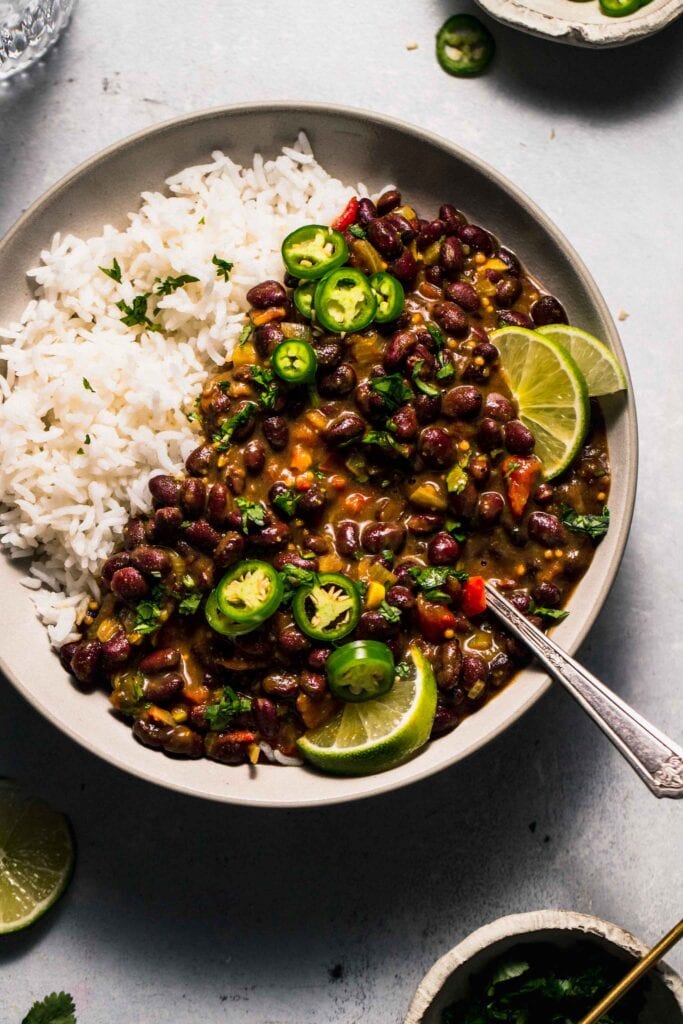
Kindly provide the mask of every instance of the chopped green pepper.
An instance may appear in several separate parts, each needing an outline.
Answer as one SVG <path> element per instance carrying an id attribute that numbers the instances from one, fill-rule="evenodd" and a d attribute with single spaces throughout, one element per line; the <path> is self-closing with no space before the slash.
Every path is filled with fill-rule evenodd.
<path id="1" fill-rule="evenodd" d="M 395 320 L 403 311 L 405 304 L 405 295 L 404 290 L 399 280 L 391 274 L 380 271 L 370 276 L 370 285 L 376 297 L 377 305 L 375 320 L 379 323 L 386 323 Z"/>
<path id="2" fill-rule="evenodd" d="M 437 58 L 443 70 L 452 75 L 462 77 L 471 77 L 482 73 L 491 61 L 495 52 L 495 42 L 490 32 L 475 16 L 464 14 L 451 16 L 437 33 L 436 48 Z"/>
<path id="3" fill-rule="evenodd" d="M 316 280 L 345 263 L 348 257 L 348 246 L 342 234 L 329 227 L 318 225 L 305 225 L 290 233 L 285 239 L 282 245 L 282 257 L 288 271 L 299 279 Z"/>
<path id="4" fill-rule="evenodd" d="M 317 365 L 317 358 L 314 350 L 308 342 L 296 339 L 290 339 L 282 342 L 275 348 L 272 358 L 273 369 L 280 378 L 288 383 L 297 384 L 310 382 L 315 376 Z"/>
<path id="5" fill-rule="evenodd" d="M 333 695 L 341 701 L 355 703 L 377 698 L 388 692 L 393 685 L 395 677 L 395 668 L 393 654 L 386 644 L 371 640 L 363 640 L 347 643 L 340 647 L 329 656 L 325 665 L 329 686 Z"/>
<path id="6" fill-rule="evenodd" d="M 336 333 L 357 332 L 368 326 L 375 316 L 377 305 L 377 300 L 366 276 L 358 270 L 344 267 L 331 272 L 320 281 L 315 291 L 314 304 L 317 318 L 321 326 L 327 330 Z"/>
<path id="7" fill-rule="evenodd" d="M 359 592 L 353 581 L 340 574 L 321 574 L 312 586 L 298 588 L 295 593 L 292 605 L 293 614 L 299 628 L 308 636 L 314 639 L 325 641 L 334 641 L 342 638 L 352 631 L 358 622 L 361 612 L 361 602 Z"/>

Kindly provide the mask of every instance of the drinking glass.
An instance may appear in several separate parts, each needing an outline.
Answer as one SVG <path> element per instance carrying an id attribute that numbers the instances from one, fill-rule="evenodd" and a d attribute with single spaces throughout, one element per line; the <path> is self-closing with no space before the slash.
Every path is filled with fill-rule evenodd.
<path id="1" fill-rule="evenodd" d="M 25 69 L 41 57 L 56 40 L 68 22 L 76 0 L 0 0 L 0 79 L 6 79 L 17 72 Z"/>

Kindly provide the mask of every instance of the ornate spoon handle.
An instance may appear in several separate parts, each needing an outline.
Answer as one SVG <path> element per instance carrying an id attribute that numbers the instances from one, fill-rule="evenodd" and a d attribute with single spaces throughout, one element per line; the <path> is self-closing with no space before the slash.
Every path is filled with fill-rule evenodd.
<path id="1" fill-rule="evenodd" d="M 559 681 L 584 708 L 657 797 L 683 798 L 683 750 L 622 700 L 560 648 L 556 643 L 525 618 L 523 614 L 501 595 L 491 583 L 487 582 L 486 587 L 489 608 L 502 620 L 512 633 L 524 642 L 553 677 Z"/>

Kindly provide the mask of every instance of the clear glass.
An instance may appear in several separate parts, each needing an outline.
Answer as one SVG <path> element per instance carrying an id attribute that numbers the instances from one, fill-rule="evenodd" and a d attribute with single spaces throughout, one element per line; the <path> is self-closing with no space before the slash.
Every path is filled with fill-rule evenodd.
<path id="1" fill-rule="evenodd" d="M 5 79 L 31 65 L 42 56 L 56 40 L 69 21 L 76 0 L 0 0 L 0 80 Z"/>

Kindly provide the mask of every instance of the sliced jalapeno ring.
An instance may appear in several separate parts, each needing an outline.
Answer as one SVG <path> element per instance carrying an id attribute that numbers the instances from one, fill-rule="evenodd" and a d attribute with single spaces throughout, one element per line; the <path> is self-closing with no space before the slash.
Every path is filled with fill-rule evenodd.
<path id="1" fill-rule="evenodd" d="M 314 304 L 317 320 L 324 329 L 334 333 L 357 332 L 369 325 L 375 317 L 377 306 L 377 300 L 367 277 L 361 271 L 345 267 L 333 271 L 325 276 L 318 284 L 314 298 Z"/>
<path id="2" fill-rule="evenodd" d="M 325 641 L 332 641 L 340 639 L 352 631 L 357 624 L 361 613 L 361 602 L 359 592 L 353 581 L 340 574 L 320 574 L 316 583 L 308 587 L 300 587 L 296 590 L 292 604 L 292 611 L 297 625 L 308 636 L 314 639 Z"/>
<path id="3" fill-rule="evenodd" d="M 314 379 L 317 368 L 317 358 L 314 350 L 308 342 L 298 339 L 290 339 L 282 342 L 275 348 L 272 358 L 272 363 L 275 373 L 284 381 L 295 384 L 307 383 Z"/>
<path id="4" fill-rule="evenodd" d="M 320 225 L 305 225 L 290 233 L 285 239 L 282 245 L 282 257 L 288 271 L 297 278 L 307 280 L 316 280 L 345 263 L 348 257 L 348 246 L 343 235 L 332 228 Z"/>
<path id="5" fill-rule="evenodd" d="M 330 690 L 337 699 L 346 702 L 361 702 L 377 698 L 388 692 L 394 684 L 395 668 L 393 654 L 386 644 L 373 640 L 348 642 L 331 653 L 325 665 Z"/>
<path id="6" fill-rule="evenodd" d="M 603 13 L 612 17 L 620 17 L 632 14 L 642 6 L 642 0 L 600 0 L 600 7 Z"/>
<path id="7" fill-rule="evenodd" d="M 205 609 L 205 617 L 210 627 L 216 632 L 225 636 L 236 636 L 250 632 L 255 627 L 247 624 L 239 625 L 232 621 L 220 611 L 217 603 L 215 590 L 207 598 Z"/>
<path id="8" fill-rule="evenodd" d="M 247 630 L 255 629 L 269 618 L 278 608 L 283 596 L 283 584 L 280 576 L 273 566 L 265 562 L 256 560 L 246 560 L 236 564 L 225 574 L 213 592 L 218 610 L 231 623 L 239 627 L 247 626 Z"/>
<path id="9" fill-rule="evenodd" d="M 313 314 L 313 301 L 316 285 L 316 281 L 306 281 L 298 286 L 293 293 L 293 301 L 298 311 L 307 319 L 311 319 Z"/>
<path id="10" fill-rule="evenodd" d="M 384 272 L 377 272 L 370 277 L 369 282 L 377 301 L 377 307 L 374 319 L 379 323 L 386 323 L 395 320 L 403 311 L 405 304 L 405 295 L 404 290 L 399 280 L 391 274 Z"/>
<path id="11" fill-rule="evenodd" d="M 436 43 L 437 58 L 443 70 L 452 75 L 465 77 L 474 76 L 482 73 L 492 60 L 495 52 L 495 42 L 490 32 L 475 16 L 465 14 L 451 16 L 438 32 Z"/>

